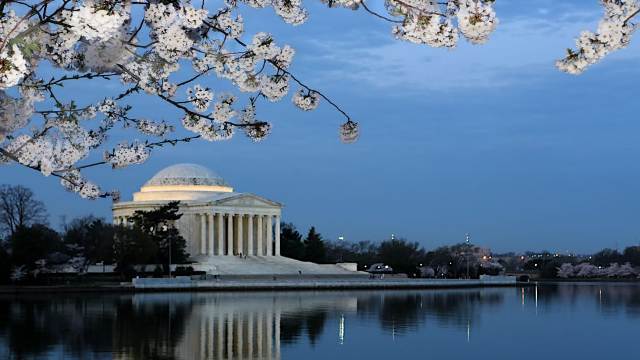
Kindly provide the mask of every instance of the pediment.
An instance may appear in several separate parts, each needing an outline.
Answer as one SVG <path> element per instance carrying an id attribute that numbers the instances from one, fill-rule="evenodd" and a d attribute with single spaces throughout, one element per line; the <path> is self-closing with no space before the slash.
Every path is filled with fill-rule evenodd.
<path id="1" fill-rule="evenodd" d="M 250 194 L 240 194 L 228 198 L 222 199 L 215 201 L 215 205 L 236 206 L 259 207 L 268 207 L 272 208 L 275 207 L 280 208 L 282 205 L 267 199 L 262 198 L 258 196 Z"/>

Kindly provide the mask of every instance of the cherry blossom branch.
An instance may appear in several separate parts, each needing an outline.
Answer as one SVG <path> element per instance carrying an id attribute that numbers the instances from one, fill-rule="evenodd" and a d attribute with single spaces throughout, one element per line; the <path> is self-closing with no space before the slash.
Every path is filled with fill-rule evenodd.
<path id="1" fill-rule="evenodd" d="M 392 19 L 382 15 L 370 9 L 366 4 L 364 0 L 363 0 L 359 3 L 365 11 L 373 15 L 374 16 L 389 22 L 396 23 L 403 23 L 403 21 L 399 20 Z"/>
<path id="2" fill-rule="evenodd" d="M 60 86 L 63 82 L 72 80 L 89 79 L 100 78 L 108 80 L 113 76 L 119 75 L 118 73 L 112 72 L 104 72 L 100 73 L 86 73 L 81 75 L 63 76 L 61 78 L 57 79 L 52 78 L 49 82 L 41 84 L 36 84 L 32 85 L 28 84 L 24 86 L 43 90 L 48 89 L 53 86 Z"/>
<path id="3" fill-rule="evenodd" d="M 161 141 L 148 143 L 144 144 L 146 148 L 152 149 L 156 147 L 162 147 L 167 144 L 170 145 L 175 146 L 180 143 L 187 143 L 193 140 L 200 139 L 202 135 L 196 135 L 175 139 L 166 139 Z M 61 172 L 65 171 L 82 170 L 84 169 L 107 164 L 105 160 L 83 165 L 60 171 Z"/>
<path id="4" fill-rule="evenodd" d="M 623 22 L 624 26 L 625 25 L 634 17 L 640 13 L 640 8 L 639 8 L 627 17 Z"/>
<path id="5" fill-rule="evenodd" d="M 0 155 L 4 156 L 9 159 L 22 166 L 41 173 L 41 166 L 33 166 L 21 163 L 17 157 L 10 152 L 0 147 Z M 71 170 L 65 170 L 63 171 L 55 171 L 51 173 L 51 175 L 65 181 L 74 186 L 81 186 L 76 182 L 67 176 L 64 175 L 64 172 L 67 172 Z M 103 192 L 97 196 L 100 198 L 107 198 L 113 195 L 110 193 Z"/>
<path id="6" fill-rule="evenodd" d="M 438 12 L 434 12 L 425 10 L 410 4 L 406 3 L 405 1 L 399 0 L 394 0 L 394 2 L 399 4 L 405 7 L 409 8 L 426 15 L 437 15 L 446 17 L 446 14 L 445 14 Z M 437 3 L 440 4 L 442 3 Z"/>
<path id="7" fill-rule="evenodd" d="M 349 120 L 352 118 L 339 106 L 327 96 L 321 92 L 310 87 L 306 85 L 289 71 L 284 69 L 271 59 L 267 59 L 268 62 L 282 72 L 288 75 L 297 83 L 309 91 L 312 91 L 316 93 L 320 96 L 339 112 Z M 228 37 L 233 38 L 235 42 L 246 48 L 249 46 L 243 41 L 235 37 L 231 37 L 229 33 L 206 21 L 202 22 L 212 29 L 218 32 L 223 34 Z"/>
<path id="8" fill-rule="evenodd" d="M 195 116 L 209 120 L 217 122 L 215 118 L 205 115 L 201 114 L 190 109 L 185 106 L 179 102 L 171 99 L 163 94 L 156 94 L 159 98 L 172 105 L 182 110 L 189 115 Z M 269 124 L 265 122 L 243 123 L 236 123 L 228 121 L 220 123 L 225 124 L 231 126 L 242 128 L 243 127 L 259 127 L 264 126 Z M 134 74 L 124 66 L 121 64 L 116 65 L 124 72 L 131 76 L 139 81 L 139 77 L 135 74 Z"/>

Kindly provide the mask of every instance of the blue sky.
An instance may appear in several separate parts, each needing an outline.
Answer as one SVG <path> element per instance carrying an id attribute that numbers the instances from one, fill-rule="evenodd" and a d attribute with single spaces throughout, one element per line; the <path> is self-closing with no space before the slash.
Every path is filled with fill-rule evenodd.
<path id="1" fill-rule="evenodd" d="M 255 193 L 284 203 L 284 220 L 295 223 L 304 232 L 313 224 L 328 239 L 343 235 L 348 241 L 381 240 L 393 233 L 431 248 L 464 240 L 465 231 L 471 233 L 474 242 L 501 251 L 534 249 L 588 252 L 605 247 L 621 247 L 640 243 L 638 184 L 638 102 L 635 97 L 640 50 L 636 42 L 577 77 L 558 72 L 553 65 L 582 29 L 594 29 L 602 12 L 597 0 L 524 2 L 499 0 L 495 5 L 501 22 L 487 45 L 474 46 L 462 42 L 455 50 L 436 49 L 393 40 L 389 24 L 360 12 L 325 8 L 316 1 L 307 1 L 312 16 L 306 24 L 294 28 L 279 21 L 269 9 L 245 13 L 248 34 L 265 30 L 273 33 L 279 43 L 288 43 L 298 50 L 291 70 L 341 104 L 361 125 L 361 140 L 349 146 L 339 143 L 336 129 L 343 119 L 326 104 L 311 113 L 297 111 L 287 99 L 278 104 L 261 104 L 258 116 L 274 122 L 273 135 L 257 145 L 238 135 L 229 142 L 209 143 L 204 141 L 157 151 L 147 163 L 124 170 L 96 169 L 88 174 L 106 189 L 119 188 L 125 199 L 157 171 L 176 162 L 194 162 L 213 168 L 239 191 Z M 63 190 L 56 180 L 16 166 L 4 166 L 0 171 L 2 182 L 30 186 L 48 205 L 52 225 L 59 225 L 61 216 L 69 218 L 90 213 L 109 218 L 109 200 L 87 201 Z M 131 99 L 142 113 L 177 123 L 179 115 L 143 97 Z M 82 100 L 92 96 L 103 97 L 114 86 L 97 82 L 91 93 L 80 87 L 68 87 L 68 96 Z M 207 84 L 217 89 L 229 87 L 215 78 Z"/>

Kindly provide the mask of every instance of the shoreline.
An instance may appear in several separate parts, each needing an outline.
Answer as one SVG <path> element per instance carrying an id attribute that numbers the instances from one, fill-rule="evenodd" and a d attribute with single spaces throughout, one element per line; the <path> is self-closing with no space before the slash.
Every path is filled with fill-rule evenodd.
<path id="1" fill-rule="evenodd" d="M 24 294 L 81 293 L 131 293 L 154 292 L 222 292 L 231 291 L 235 292 L 252 291 L 345 290 L 388 290 L 411 289 L 438 289 L 525 286 L 534 283 L 521 283 L 510 277 L 497 279 L 352 279 L 282 279 L 278 280 L 264 279 L 205 280 L 194 280 L 182 278 L 167 279 L 149 278 L 134 279 L 132 283 L 123 283 L 119 285 L 89 285 L 85 286 L 73 285 L 14 286 L 0 286 L 0 295 Z"/>
<path id="2" fill-rule="evenodd" d="M 559 278 L 553 279 L 537 278 L 535 279 L 531 279 L 532 282 L 552 283 L 556 282 L 557 283 L 640 283 L 640 279 L 638 278 L 619 279 L 615 278 L 571 278 L 567 279 Z"/>
<path id="3" fill-rule="evenodd" d="M 330 279 L 281 279 L 277 280 L 257 279 L 185 280 L 171 281 L 167 279 L 147 278 L 141 278 L 137 287 L 133 283 L 74 285 L 48 285 L 0 286 L 0 295 L 41 294 L 88 293 L 134 293 L 157 292 L 240 292 L 263 291 L 302 291 L 317 290 L 321 291 L 344 290 L 398 290 L 476 288 L 534 286 L 539 283 L 545 284 L 560 283 L 624 283 L 635 284 L 640 283 L 640 279 L 581 279 L 577 280 L 561 279 L 537 279 L 527 282 L 516 281 L 515 279 L 490 279 L 486 280 L 474 279 Z"/>

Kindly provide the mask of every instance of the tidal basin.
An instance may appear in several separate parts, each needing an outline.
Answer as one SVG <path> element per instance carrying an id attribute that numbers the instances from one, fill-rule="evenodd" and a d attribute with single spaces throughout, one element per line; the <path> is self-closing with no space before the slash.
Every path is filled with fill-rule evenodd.
<path id="1" fill-rule="evenodd" d="M 0 299 L 0 359 L 358 359 L 439 358 L 460 359 L 481 358 L 511 359 L 570 358 L 594 359 L 635 353 L 635 340 L 640 329 L 640 285 L 636 283 L 550 283 L 523 287 L 368 291 L 230 292 L 198 292 L 115 294 L 3 295 Z"/>

